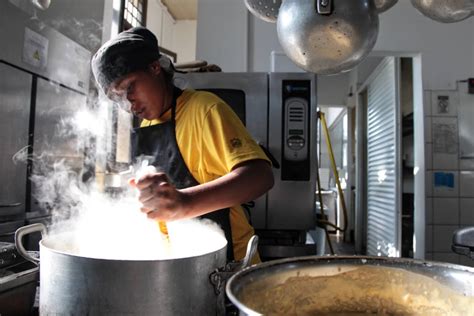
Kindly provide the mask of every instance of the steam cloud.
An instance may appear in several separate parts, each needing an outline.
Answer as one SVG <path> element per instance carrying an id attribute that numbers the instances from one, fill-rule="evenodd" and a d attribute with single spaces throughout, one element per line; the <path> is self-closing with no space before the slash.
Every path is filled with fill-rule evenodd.
<path id="1" fill-rule="evenodd" d="M 151 260 L 187 257 L 205 254 L 223 248 L 226 242 L 221 229 L 214 223 L 195 219 L 172 222 L 168 223 L 170 242 L 161 234 L 157 222 L 149 219 L 141 212 L 136 190 L 124 184 L 119 194 L 105 194 L 103 185 L 96 181 L 94 174 L 85 173 L 82 165 L 78 166 L 74 158 L 58 157 L 56 146 L 65 144 L 49 143 L 47 151 L 28 156 L 26 147 L 13 157 L 16 162 L 28 159 L 32 160 L 33 168 L 31 179 L 35 194 L 35 198 L 41 208 L 49 210 L 52 215 L 52 223 L 48 228 L 48 236 L 45 242 L 45 246 L 67 253 L 88 257 L 108 259 L 135 260 Z M 108 144 L 111 122 L 111 104 L 104 100 L 89 102 L 88 109 L 82 108 L 75 113 L 64 117 L 56 127 L 55 141 L 61 140 L 69 145 L 75 144 L 75 149 L 79 153 L 85 152 L 84 164 L 89 166 L 106 159 L 108 150 L 112 147 Z M 141 162 L 141 166 L 134 166 L 138 173 L 146 172 L 139 168 L 150 168 Z"/>

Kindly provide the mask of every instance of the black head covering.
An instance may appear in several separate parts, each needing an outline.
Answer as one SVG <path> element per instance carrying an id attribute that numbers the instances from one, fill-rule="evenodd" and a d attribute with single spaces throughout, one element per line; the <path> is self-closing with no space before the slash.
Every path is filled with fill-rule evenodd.
<path id="1" fill-rule="evenodd" d="M 136 27 L 120 33 L 114 38 L 105 43 L 94 55 L 91 62 L 93 74 L 97 82 L 103 91 L 107 93 L 112 82 L 132 72 L 146 69 L 153 61 L 158 60 L 161 55 L 159 51 L 158 43 L 157 39 L 153 33 L 144 27 Z"/>

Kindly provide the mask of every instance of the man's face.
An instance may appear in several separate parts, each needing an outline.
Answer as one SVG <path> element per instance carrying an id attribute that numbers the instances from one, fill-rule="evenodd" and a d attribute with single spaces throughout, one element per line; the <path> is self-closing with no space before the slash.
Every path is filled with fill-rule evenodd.
<path id="1" fill-rule="evenodd" d="M 121 107 L 130 112 L 130 111 L 136 116 L 142 119 L 150 120 L 159 118 L 164 111 L 164 83 L 163 78 L 160 74 L 161 69 L 157 70 L 156 66 L 151 66 L 149 70 L 139 71 L 131 73 L 119 79 L 111 85 L 108 95 L 110 99 L 118 103 Z"/>

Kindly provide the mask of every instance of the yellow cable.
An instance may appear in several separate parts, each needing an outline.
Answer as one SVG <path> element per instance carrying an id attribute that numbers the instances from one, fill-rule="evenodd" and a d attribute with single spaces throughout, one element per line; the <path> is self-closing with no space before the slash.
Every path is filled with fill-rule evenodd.
<path id="1" fill-rule="evenodd" d="M 328 149 L 330 157 L 331 164 L 336 182 L 338 190 L 339 195 L 341 200 L 341 205 L 343 210 L 344 222 L 343 229 L 334 224 L 324 220 L 320 221 L 322 223 L 326 225 L 334 227 L 337 230 L 344 232 L 347 230 L 347 212 L 344 195 L 339 179 L 339 176 L 335 160 L 328 129 L 324 113 L 318 110 L 318 116 L 321 121 L 322 125 L 325 135 L 326 142 Z M 319 179 L 319 167 L 318 169 L 318 181 Z"/>

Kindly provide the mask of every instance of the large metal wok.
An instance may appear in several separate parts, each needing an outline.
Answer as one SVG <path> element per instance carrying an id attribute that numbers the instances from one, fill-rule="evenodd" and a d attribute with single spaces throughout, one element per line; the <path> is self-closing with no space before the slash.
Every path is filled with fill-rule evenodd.
<path id="1" fill-rule="evenodd" d="M 46 236 L 46 227 L 40 223 L 19 228 L 16 233 L 15 240 L 18 251 L 28 260 L 39 263 L 40 267 L 40 314 L 45 315 L 219 315 L 224 314 L 224 283 L 237 270 L 247 266 L 255 253 L 258 239 L 254 236 L 249 242 L 246 256 L 242 262 L 234 262 L 226 264 L 226 242 L 223 236 L 224 245 L 208 253 L 196 256 L 165 260 L 118 260 L 91 258 L 74 254 L 74 250 L 65 251 L 63 246 L 68 244 L 68 234 Z M 33 232 L 42 232 L 43 238 L 40 242 L 40 260 L 32 257 L 26 252 L 22 244 L 22 237 Z"/>
<path id="2" fill-rule="evenodd" d="M 229 279 L 225 290 L 229 298 L 239 309 L 242 315 L 320 315 L 373 314 L 396 315 L 474 315 L 474 268 L 457 265 L 408 259 L 373 257 L 319 257 L 314 256 L 271 261 L 253 266 L 237 273 Z"/>

